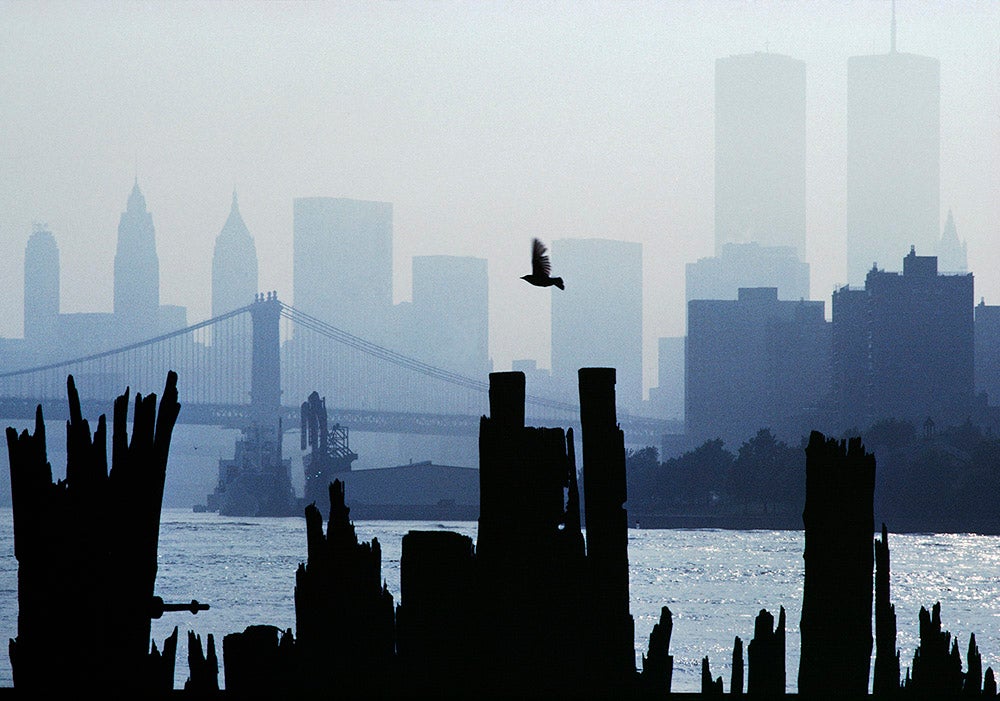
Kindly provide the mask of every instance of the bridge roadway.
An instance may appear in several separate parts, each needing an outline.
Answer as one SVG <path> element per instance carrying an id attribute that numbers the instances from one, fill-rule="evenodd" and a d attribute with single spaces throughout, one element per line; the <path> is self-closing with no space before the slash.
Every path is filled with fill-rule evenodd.
<path id="1" fill-rule="evenodd" d="M 330 422 L 340 424 L 353 431 L 384 433 L 410 433 L 423 435 L 478 436 L 480 417 L 471 415 L 380 411 L 328 408 Z M 251 405 L 209 404 L 182 403 L 178 423 L 209 425 L 238 429 L 247 425 L 250 421 Z M 40 402 L 26 398 L 0 397 L 0 418 L 7 420 L 30 421 L 34 419 L 36 408 L 40 403 L 45 420 L 69 420 L 67 399 L 44 399 Z M 683 427 L 677 422 L 664 421 L 627 416 L 619 418 L 628 445 L 661 445 L 663 434 L 680 432 Z M 99 415 L 106 414 L 110 422 L 114 400 L 81 399 L 81 412 L 95 428 Z M 287 430 L 298 430 L 300 426 L 300 407 L 283 406 L 281 412 L 282 425 Z M 569 421 L 558 419 L 534 419 L 529 415 L 526 420 L 529 425 L 550 426 L 572 426 L 576 432 L 580 431 L 578 418 Z"/>

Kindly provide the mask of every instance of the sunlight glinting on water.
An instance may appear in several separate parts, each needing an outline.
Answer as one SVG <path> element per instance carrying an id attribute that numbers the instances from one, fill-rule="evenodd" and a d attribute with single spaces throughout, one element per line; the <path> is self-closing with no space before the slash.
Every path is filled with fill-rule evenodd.
<path id="1" fill-rule="evenodd" d="M 631 611 L 635 622 L 635 654 L 638 669 L 663 605 L 674 613 L 670 651 L 674 658 L 673 691 L 687 692 L 700 690 L 701 658 L 708 655 L 713 676 L 721 676 L 728 692 L 734 637 L 741 636 L 746 652 L 759 610 L 766 609 L 777 618 L 780 606 L 786 609 L 786 688 L 796 690 L 803 572 L 803 535 L 801 531 L 629 530 Z M 205 645 L 211 633 L 220 657 L 223 636 L 257 624 L 295 630 L 294 590 L 296 568 L 306 557 L 305 521 L 300 518 L 241 519 L 168 508 L 162 515 L 156 592 L 167 601 L 184 602 L 196 599 L 212 607 L 198 614 L 171 613 L 153 621 L 152 632 L 158 648 L 176 625 L 180 633 L 174 688 L 182 688 L 187 676 L 186 631 L 195 631 Z M 941 602 L 943 628 L 951 632 L 965 661 L 970 632 L 975 633 L 985 668 L 1000 661 L 1000 537 L 969 535 L 891 535 L 891 597 L 897 611 L 898 644 L 903 672 L 911 665 L 918 638 L 918 609 Z M 399 574 L 402 538 L 409 530 L 452 530 L 475 538 L 477 523 L 391 522 L 356 522 L 356 532 L 361 542 L 378 538 L 382 552 L 382 577 L 399 604 Z M 17 562 L 13 555 L 10 509 L 0 510 L 0 545 L 9 556 L 0 559 L 0 637 L 17 636 Z M 12 686 L 9 658 L 0 655 L 0 686 Z"/>

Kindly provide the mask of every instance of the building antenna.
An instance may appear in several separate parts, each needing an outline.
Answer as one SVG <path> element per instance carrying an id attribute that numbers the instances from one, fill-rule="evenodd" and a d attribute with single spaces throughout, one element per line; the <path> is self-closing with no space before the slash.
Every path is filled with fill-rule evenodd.
<path id="1" fill-rule="evenodd" d="M 895 0 L 892 0 L 891 30 L 891 40 L 890 53 L 896 53 L 896 34 L 897 30 L 896 19 L 895 6 L 896 8 Z"/>

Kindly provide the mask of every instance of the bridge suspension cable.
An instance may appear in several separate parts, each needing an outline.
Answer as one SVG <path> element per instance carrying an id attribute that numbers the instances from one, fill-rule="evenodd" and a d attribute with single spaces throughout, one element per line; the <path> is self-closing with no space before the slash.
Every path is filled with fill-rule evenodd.
<path id="1" fill-rule="evenodd" d="M 485 393 L 489 391 L 488 383 L 433 366 L 353 335 L 284 303 L 280 303 L 282 316 L 319 334 L 355 349 L 410 370 L 459 386 Z M 571 404 L 526 394 L 526 403 L 536 406 L 577 413 L 579 408 Z"/>
<path id="2" fill-rule="evenodd" d="M 231 404 L 236 395 L 245 395 L 248 389 L 210 389 L 231 375 L 233 379 L 242 379 L 248 369 L 229 370 L 199 361 L 199 349 L 205 350 L 204 343 L 193 339 L 194 332 L 211 327 L 218 328 L 221 322 L 249 317 L 252 305 L 246 305 L 215 317 L 148 339 L 78 357 L 0 372 L 0 381 L 47 375 L 59 370 L 78 369 L 83 365 L 97 361 L 111 362 L 113 371 L 120 377 L 128 377 L 131 373 L 127 354 L 140 351 L 154 354 L 139 363 L 179 365 L 178 369 L 193 372 L 196 380 L 193 384 L 199 396 L 195 401 Z M 489 394 L 489 383 L 429 364 L 349 333 L 280 301 L 281 316 L 293 324 L 371 357 L 436 380 L 483 395 Z M 527 405 L 575 415 L 580 411 L 577 405 L 568 402 L 527 394 L 525 400 Z M 659 420 L 619 413 L 619 420 L 659 425 Z M 183 348 L 172 349 L 165 347 L 165 342 L 186 336 L 188 340 Z M 17 394 L 25 391 L 32 397 L 40 391 L 23 388 Z M 249 332 L 237 332 L 237 336 L 249 341 Z"/>
<path id="3" fill-rule="evenodd" d="M 187 334 L 248 312 L 251 306 L 248 305 L 189 326 L 166 333 L 159 336 L 81 357 L 52 362 L 47 364 L 12 370 L 0 373 L 0 379 L 8 378 L 42 372 L 102 359 L 110 357 L 149 346 Z"/>

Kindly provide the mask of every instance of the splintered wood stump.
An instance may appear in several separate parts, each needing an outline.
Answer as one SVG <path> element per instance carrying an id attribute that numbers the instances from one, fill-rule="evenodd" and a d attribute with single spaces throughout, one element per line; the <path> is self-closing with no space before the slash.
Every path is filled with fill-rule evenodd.
<path id="1" fill-rule="evenodd" d="M 872 625 L 874 549 L 873 541 L 874 519 L 873 503 L 876 465 L 874 455 L 866 451 L 859 437 L 843 440 L 830 439 L 818 431 L 812 431 L 806 451 L 806 496 L 803 514 L 804 538 L 804 576 L 800 631 L 801 638 L 798 693 L 814 698 L 839 698 L 864 696 L 868 693 L 873 639 Z"/>
<path id="2" fill-rule="evenodd" d="M 82 417 L 79 398 L 72 375 L 67 380 L 70 416 L 67 426 L 66 478 L 53 483 L 41 406 L 36 409 L 34 433 L 7 428 L 13 511 L 15 557 L 18 561 L 18 633 L 9 646 L 15 688 L 36 692 L 66 692 L 79 689 L 152 690 L 172 682 L 176 640 L 165 642 L 163 654 L 150 651 L 150 615 L 157 569 L 157 549 L 164 481 L 171 434 L 179 412 L 176 373 L 170 371 L 157 414 L 157 396 L 136 394 L 131 441 L 127 431 L 129 389 L 114 402 L 112 460 L 108 470 L 105 415 L 101 415 L 92 436 L 88 421 Z"/>

